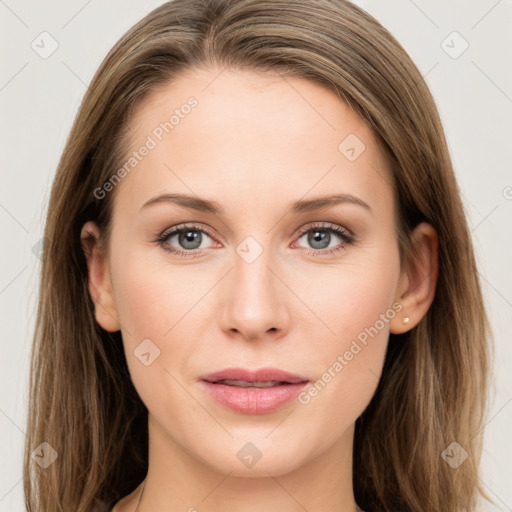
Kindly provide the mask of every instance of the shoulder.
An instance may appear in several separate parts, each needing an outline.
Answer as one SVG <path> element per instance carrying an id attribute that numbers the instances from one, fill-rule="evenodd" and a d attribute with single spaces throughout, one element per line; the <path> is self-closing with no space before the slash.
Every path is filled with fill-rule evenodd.
<path id="1" fill-rule="evenodd" d="M 116 502 L 112 503 L 112 501 L 108 502 L 96 499 L 91 508 L 89 512 L 131 512 L 132 508 L 130 508 L 130 501 L 128 498 L 131 496 L 129 495 Z"/>
<path id="2" fill-rule="evenodd" d="M 133 503 L 133 498 L 132 494 L 129 494 L 116 503 L 114 504 L 112 508 L 108 508 L 100 512 L 129 512 L 133 510 L 133 507 L 131 507 L 132 501 Z"/>
<path id="3" fill-rule="evenodd" d="M 100 500 L 96 499 L 95 502 L 90 510 L 90 512 L 113 512 L 115 508 L 115 506 L 113 510 L 106 502 L 104 502 Z"/>

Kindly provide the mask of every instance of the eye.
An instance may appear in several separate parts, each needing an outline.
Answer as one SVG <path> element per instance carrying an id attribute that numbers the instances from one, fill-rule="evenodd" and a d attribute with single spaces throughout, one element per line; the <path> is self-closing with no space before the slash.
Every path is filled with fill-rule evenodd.
<path id="1" fill-rule="evenodd" d="M 354 236 L 348 229 L 335 225 L 320 223 L 308 226 L 299 232 L 297 241 L 293 246 L 299 242 L 304 237 L 309 247 L 298 244 L 298 247 L 305 249 L 308 255 L 317 256 L 323 256 L 343 250 L 350 244 L 354 242 Z M 161 234 L 156 241 L 163 249 L 180 257 L 190 257 L 199 256 L 204 248 L 208 248 L 208 239 L 213 240 L 213 235 L 203 227 L 195 224 L 177 226 Z"/>
<path id="2" fill-rule="evenodd" d="M 172 253 L 182 256 L 195 256 L 202 249 L 207 248 L 207 241 L 212 238 L 205 229 L 196 225 L 186 225 L 174 227 L 171 231 L 165 232 L 155 241 L 166 250 Z"/>
<path id="3" fill-rule="evenodd" d="M 354 238 L 351 232 L 345 228 L 334 225 L 317 224 L 308 226 L 306 229 L 301 230 L 297 242 L 304 238 L 309 247 L 299 246 L 305 249 L 313 249 L 306 252 L 310 255 L 323 255 L 330 254 L 345 249 L 349 244 L 353 243 Z"/>

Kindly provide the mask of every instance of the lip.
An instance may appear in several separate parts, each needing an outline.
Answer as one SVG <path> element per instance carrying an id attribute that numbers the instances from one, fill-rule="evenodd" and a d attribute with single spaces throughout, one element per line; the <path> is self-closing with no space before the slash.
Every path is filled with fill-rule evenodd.
<path id="1" fill-rule="evenodd" d="M 294 400 L 302 390 L 310 382 L 307 378 L 275 368 L 264 368 L 253 370 L 238 368 L 229 368 L 205 375 L 200 378 L 201 384 L 213 399 L 223 406 L 240 413 L 251 414 L 264 414 L 274 412 Z M 274 381 L 285 382 L 283 384 L 262 388 L 233 386 L 215 382 L 221 380 L 238 380 L 248 382 L 255 382 Z"/>
<path id="2" fill-rule="evenodd" d="M 248 382 L 279 381 L 287 382 L 293 384 L 309 381 L 308 378 L 301 376 L 276 368 L 267 367 L 253 370 L 241 368 L 228 368 L 212 373 L 201 376 L 200 380 L 211 382 L 222 380 L 239 380 Z"/>

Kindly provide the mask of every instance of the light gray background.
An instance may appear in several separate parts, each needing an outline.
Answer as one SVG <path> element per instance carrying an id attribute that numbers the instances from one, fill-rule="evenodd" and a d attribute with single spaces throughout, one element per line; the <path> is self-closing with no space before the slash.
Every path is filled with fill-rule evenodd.
<path id="1" fill-rule="evenodd" d="M 0 296 L 2 348 L 0 362 L 1 395 L 0 410 L 0 512 L 20 512 L 24 510 L 21 479 L 29 353 L 33 331 L 40 264 L 35 247 L 41 239 L 50 187 L 60 155 L 80 101 L 92 76 L 109 49 L 126 30 L 162 1 L 105 0 L 37 1 L 0 0 L 1 68 L 0 83 L 1 127 L 1 163 L 0 214 L 1 236 Z M 512 176 L 510 171 L 512 138 L 512 59 L 511 0 L 361 0 L 356 2 L 383 23 L 403 45 L 426 78 L 439 108 L 470 222 L 480 268 L 481 280 L 496 341 L 496 356 L 493 375 L 494 398 L 490 404 L 485 437 L 482 483 L 497 505 L 482 505 L 480 510 L 512 510 L 512 451 L 510 439 L 512 412 L 512 391 L 510 373 L 512 367 L 511 330 L 512 293 L 510 264 L 512 260 Z M 30 47 L 33 41 L 41 46 L 42 31 L 46 31 L 59 43 L 56 51 L 45 60 Z M 454 31 L 470 44 L 466 51 L 456 58 L 465 43 Z M 45 49 L 51 48 L 46 38 Z"/>

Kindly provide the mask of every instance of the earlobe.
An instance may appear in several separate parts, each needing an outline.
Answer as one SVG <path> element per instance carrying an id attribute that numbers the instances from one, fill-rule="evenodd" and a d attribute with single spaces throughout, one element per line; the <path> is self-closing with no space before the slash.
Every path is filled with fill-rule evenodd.
<path id="1" fill-rule="evenodd" d="M 82 228 L 80 237 L 83 251 L 86 258 L 88 271 L 88 289 L 95 308 L 95 318 L 99 325 L 104 329 L 111 332 L 115 332 L 121 329 L 115 305 L 114 297 L 110 279 L 110 275 L 107 259 L 101 243 L 100 230 L 94 222 L 88 221 Z"/>
<path id="2" fill-rule="evenodd" d="M 402 334 L 417 325 L 427 313 L 434 299 L 438 275 L 438 236 L 434 227 L 425 222 L 418 224 L 412 233 L 413 254 L 412 259 L 402 272 L 397 289 L 397 300 L 402 306 L 400 313 L 390 322 L 390 331 L 394 334 Z"/>

